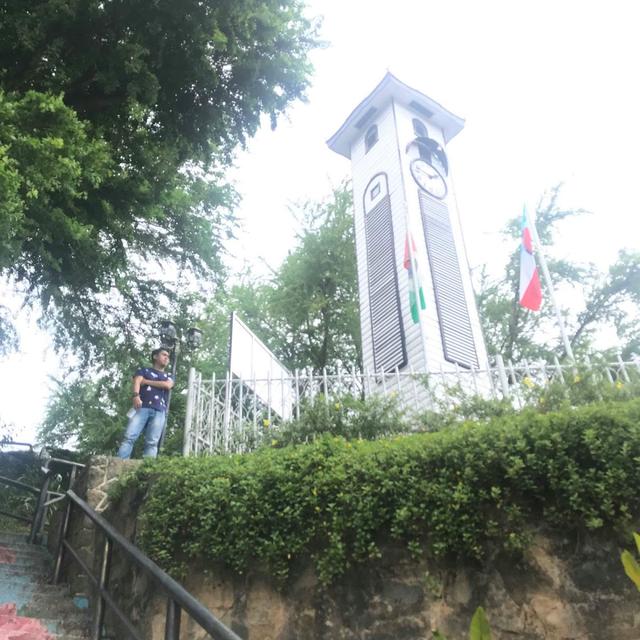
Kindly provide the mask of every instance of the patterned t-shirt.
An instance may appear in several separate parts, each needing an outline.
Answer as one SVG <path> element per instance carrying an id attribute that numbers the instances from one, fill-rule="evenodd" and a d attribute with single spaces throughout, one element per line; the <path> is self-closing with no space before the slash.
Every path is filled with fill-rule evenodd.
<path id="1" fill-rule="evenodd" d="M 150 408 L 161 411 L 166 411 L 169 390 L 163 389 L 144 384 L 140 384 L 140 397 L 142 404 L 142 408 Z M 170 374 L 148 367 L 139 369 L 134 373 L 134 377 L 141 376 L 147 380 L 167 381 L 172 379 Z"/>

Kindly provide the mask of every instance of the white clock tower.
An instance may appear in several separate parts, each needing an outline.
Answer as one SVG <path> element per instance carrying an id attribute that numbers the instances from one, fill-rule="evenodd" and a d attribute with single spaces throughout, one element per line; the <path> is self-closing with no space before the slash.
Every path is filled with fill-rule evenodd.
<path id="1" fill-rule="evenodd" d="M 388 72 L 381 82 L 356 108 L 327 143 L 332 150 L 351 159 L 364 366 L 367 371 L 434 373 L 488 369 L 488 362 L 450 180 L 450 169 L 446 149 L 450 140 L 463 129 L 464 121 L 422 93 L 404 84 Z"/>

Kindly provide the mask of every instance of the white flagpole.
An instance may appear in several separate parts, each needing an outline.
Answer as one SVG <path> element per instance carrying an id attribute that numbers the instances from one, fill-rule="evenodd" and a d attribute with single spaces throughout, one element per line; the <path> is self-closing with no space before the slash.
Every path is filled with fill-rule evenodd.
<path id="1" fill-rule="evenodd" d="M 549 292 L 549 296 L 555 313 L 565 351 L 569 359 L 573 362 L 575 362 L 574 354 L 569 341 L 562 316 L 556 300 L 554 287 L 550 275 L 545 257 L 535 224 L 530 215 L 527 207 L 525 205 L 525 214 L 527 222 L 531 230 L 532 238 L 537 251 L 543 275 Z"/>

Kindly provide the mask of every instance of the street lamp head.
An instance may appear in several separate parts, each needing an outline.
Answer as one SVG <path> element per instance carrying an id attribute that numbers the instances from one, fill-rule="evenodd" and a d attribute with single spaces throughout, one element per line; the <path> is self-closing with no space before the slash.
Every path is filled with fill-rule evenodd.
<path id="1" fill-rule="evenodd" d="M 202 343 L 202 331 L 195 327 L 193 327 L 187 330 L 187 342 L 188 346 L 192 349 L 196 349 L 200 347 Z"/>
<path id="2" fill-rule="evenodd" d="M 172 322 L 165 320 L 160 323 L 160 335 L 161 341 L 163 346 L 167 346 L 172 347 L 175 345 L 177 334 L 176 326 Z"/>

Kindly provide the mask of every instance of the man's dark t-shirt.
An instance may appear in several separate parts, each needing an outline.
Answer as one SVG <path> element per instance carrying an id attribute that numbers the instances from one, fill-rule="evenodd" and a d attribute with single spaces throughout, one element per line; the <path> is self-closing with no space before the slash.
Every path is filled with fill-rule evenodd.
<path id="1" fill-rule="evenodd" d="M 145 384 L 140 384 L 140 397 L 142 404 L 142 408 L 150 408 L 161 411 L 166 411 L 169 390 L 150 386 Z M 172 379 L 170 374 L 148 367 L 139 369 L 134 373 L 134 377 L 141 376 L 145 379 L 150 380 L 167 381 Z"/>

